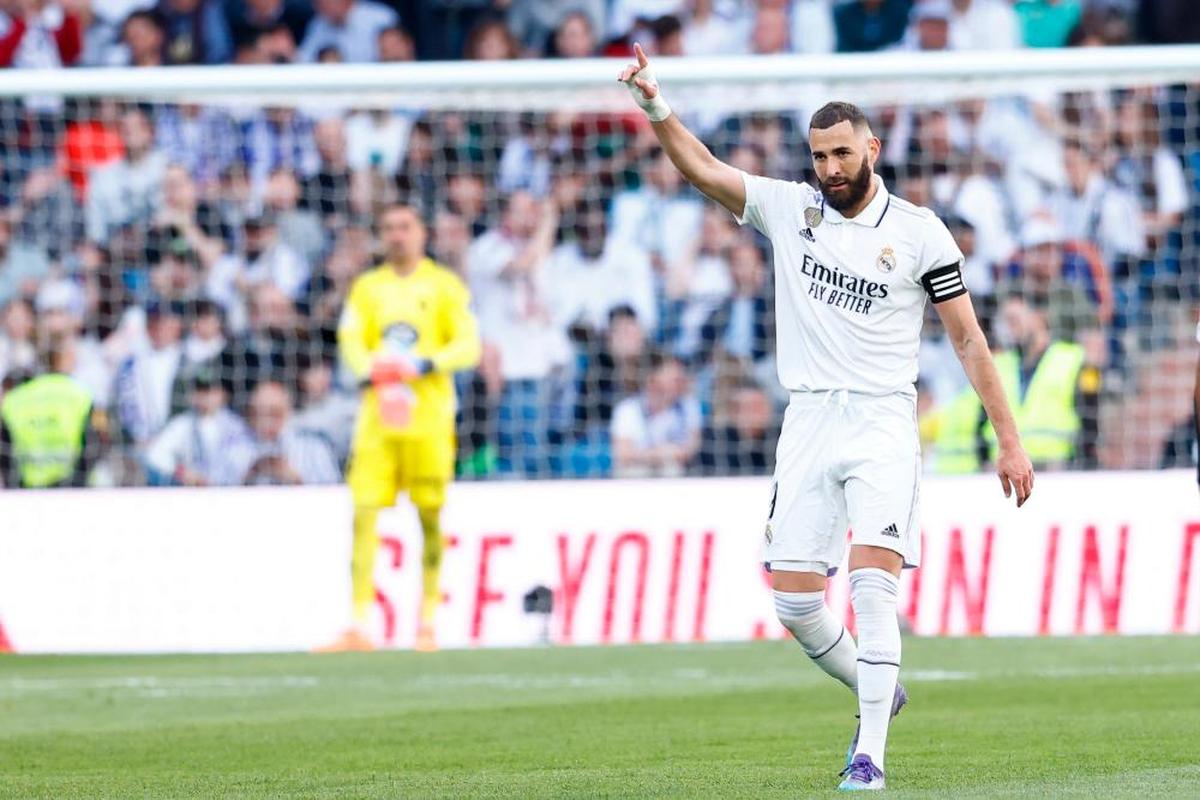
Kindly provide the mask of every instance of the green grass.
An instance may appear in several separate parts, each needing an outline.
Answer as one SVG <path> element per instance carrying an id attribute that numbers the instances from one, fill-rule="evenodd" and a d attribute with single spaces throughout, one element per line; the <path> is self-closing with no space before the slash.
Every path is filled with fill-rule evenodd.
<path id="1" fill-rule="evenodd" d="M 794 644 L 778 642 L 737 645 L 448 652 L 425 656 L 408 653 L 332 656 L 0 657 L 0 797 L 188 797 L 639 797 L 830 797 L 855 713 L 851 695 L 807 663 Z M 1057 640 L 907 640 L 903 673 L 913 701 L 893 727 L 888 759 L 890 795 L 897 798 L 1144 798 L 1200 796 L 1200 639 L 1179 637 Z"/>

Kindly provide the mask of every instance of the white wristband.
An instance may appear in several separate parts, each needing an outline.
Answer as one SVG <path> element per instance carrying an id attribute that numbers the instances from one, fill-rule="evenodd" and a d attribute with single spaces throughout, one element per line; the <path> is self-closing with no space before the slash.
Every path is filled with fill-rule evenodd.
<path id="1" fill-rule="evenodd" d="M 662 95 L 661 87 L 653 98 L 648 98 L 634 82 L 634 78 L 640 78 L 654 86 L 659 86 L 649 67 L 645 67 L 629 79 L 626 84 L 634 100 L 652 122 L 661 122 L 671 115 L 672 111 Z"/>

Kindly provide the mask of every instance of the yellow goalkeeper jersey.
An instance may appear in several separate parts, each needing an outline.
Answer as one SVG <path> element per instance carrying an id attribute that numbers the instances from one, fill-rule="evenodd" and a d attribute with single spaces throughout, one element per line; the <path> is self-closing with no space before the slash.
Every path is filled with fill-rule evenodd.
<path id="1" fill-rule="evenodd" d="M 415 402 L 409 424 L 405 428 L 384 430 L 374 389 L 365 389 L 358 425 L 403 438 L 423 438 L 453 434 L 456 403 L 451 373 L 477 365 L 481 349 L 477 323 L 469 307 L 469 290 L 454 273 L 426 257 L 409 276 L 402 276 L 387 262 L 358 276 L 351 288 L 337 328 L 341 359 L 362 382 L 368 380 L 374 356 L 387 351 L 430 360 L 434 370 L 411 381 Z"/>

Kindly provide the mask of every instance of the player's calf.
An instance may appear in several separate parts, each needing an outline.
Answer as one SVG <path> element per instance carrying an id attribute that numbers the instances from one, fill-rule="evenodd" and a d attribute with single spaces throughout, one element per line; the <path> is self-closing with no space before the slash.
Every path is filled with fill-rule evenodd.
<path id="1" fill-rule="evenodd" d="M 776 612 L 780 621 L 814 663 L 825 672 L 855 691 L 857 686 L 857 650 L 853 637 L 826 606 L 823 592 L 790 592 L 774 591 Z"/>
<path id="2" fill-rule="evenodd" d="M 860 731 L 856 756 L 866 754 L 877 768 L 883 769 L 887 732 L 895 699 L 901 652 L 901 640 L 897 615 L 898 579 L 886 570 L 874 567 L 853 570 L 850 575 L 851 601 L 855 612 L 859 637 L 857 660 Z"/>

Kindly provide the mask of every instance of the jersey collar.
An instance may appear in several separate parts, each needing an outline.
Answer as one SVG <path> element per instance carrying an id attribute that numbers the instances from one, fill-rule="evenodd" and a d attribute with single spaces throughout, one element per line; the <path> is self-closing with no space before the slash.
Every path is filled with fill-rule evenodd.
<path id="1" fill-rule="evenodd" d="M 823 196 L 821 203 L 822 215 L 825 220 L 834 224 L 850 223 L 873 228 L 878 227 L 890 205 L 890 196 L 881 178 L 877 175 L 872 177 L 876 188 L 875 195 L 870 202 L 859 214 L 852 218 L 846 218 L 839 211 L 828 206 Z"/>

